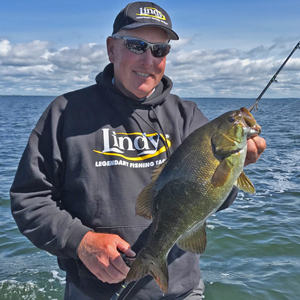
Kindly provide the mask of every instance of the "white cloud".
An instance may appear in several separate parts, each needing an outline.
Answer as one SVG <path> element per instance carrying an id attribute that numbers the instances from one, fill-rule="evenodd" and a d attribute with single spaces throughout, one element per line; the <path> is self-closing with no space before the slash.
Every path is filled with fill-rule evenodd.
<path id="1" fill-rule="evenodd" d="M 7 39 L 0 41 L 0 94 L 51 94 L 55 95 L 89 85 L 95 83 L 94 78 L 97 74 L 108 62 L 106 51 L 106 47 L 103 45 L 91 44 L 81 45 L 75 48 L 64 47 L 59 49 L 52 49 L 50 43 L 45 41 L 34 41 L 29 43 L 17 44 L 11 44 Z"/>
<path id="2" fill-rule="evenodd" d="M 205 49 L 197 48 L 194 44 L 194 37 L 187 39 L 182 39 L 177 42 L 172 42 L 172 48 L 167 60 L 166 75 L 170 77 L 174 83 L 173 93 L 186 97 L 257 97 L 277 70 L 292 49 L 291 42 L 278 39 L 270 46 L 258 46 L 247 51 L 238 49 Z M 36 40 L 28 43 L 18 44 L 12 44 L 8 39 L 0 40 L 0 94 L 16 94 L 55 95 L 93 84 L 95 76 L 101 71 L 108 62 L 106 46 L 93 43 L 80 45 L 74 48 L 64 47 L 54 50 L 49 42 Z M 298 50 L 289 61 L 278 77 L 279 84 L 272 84 L 265 97 L 300 97 L 300 60 Z"/>
<path id="3" fill-rule="evenodd" d="M 241 97 L 256 98 L 261 92 L 286 58 L 289 53 L 293 49 L 287 41 L 278 40 L 270 47 L 257 46 L 256 48 L 246 51 L 242 51 L 238 49 L 200 49 L 188 51 L 184 48 L 170 53 L 167 68 L 167 73 L 174 82 L 174 88 L 173 92 L 178 93 L 182 96 L 205 97 Z M 294 57 L 290 59 L 285 67 L 277 77 L 278 83 L 273 84 L 265 95 L 265 97 L 300 97 L 300 65 L 299 51 L 294 54 Z"/>
<path id="4" fill-rule="evenodd" d="M 1 41 L 0 42 L 0 56 L 4 56 L 8 54 L 8 53 L 11 49 L 10 42 L 7 40 L 3 40 Z"/>

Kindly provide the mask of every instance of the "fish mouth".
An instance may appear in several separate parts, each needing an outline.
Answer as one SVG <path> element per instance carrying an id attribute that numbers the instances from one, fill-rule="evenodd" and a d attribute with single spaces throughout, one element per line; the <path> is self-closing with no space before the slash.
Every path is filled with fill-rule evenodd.
<path id="1" fill-rule="evenodd" d="M 240 110 L 244 120 L 246 124 L 249 128 L 249 131 L 247 135 L 247 138 L 250 138 L 258 135 L 261 133 L 261 129 L 260 125 L 257 124 L 255 119 L 252 115 L 247 108 L 243 107 Z"/>
<path id="2" fill-rule="evenodd" d="M 239 140 L 232 138 L 234 137 L 231 137 L 223 131 L 221 131 L 221 132 L 223 136 L 224 137 L 228 140 L 235 143 L 240 143 L 240 141 L 237 141 Z"/>

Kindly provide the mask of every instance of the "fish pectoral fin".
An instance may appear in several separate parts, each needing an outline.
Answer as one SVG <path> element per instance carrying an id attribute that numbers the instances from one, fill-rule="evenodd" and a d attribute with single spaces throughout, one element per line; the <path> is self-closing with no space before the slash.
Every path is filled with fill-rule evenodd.
<path id="1" fill-rule="evenodd" d="M 155 214 L 153 210 L 152 195 L 153 187 L 155 182 L 151 182 L 150 184 L 145 187 L 139 195 L 137 200 L 135 210 L 136 208 L 136 214 L 147 219 L 153 219 Z"/>
<path id="2" fill-rule="evenodd" d="M 155 168 L 153 172 L 152 173 L 151 177 L 152 181 L 156 181 L 156 180 L 159 176 L 164 168 L 168 161 L 167 159 L 164 163 Z"/>
<path id="3" fill-rule="evenodd" d="M 138 197 L 136 205 L 136 214 L 143 217 L 147 219 L 153 219 L 157 208 L 156 207 L 154 202 L 153 204 L 153 191 L 155 183 L 155 182 L 161 173 L 165 166 L 167 162 L 168 161 L 166 161 L 155 169 L 152 174 L 151 179 L 152 180 L 141 192 Z"/>
<path id="4" fill-rule="evenodd" d="M 255 192 L 255 188 L 251 181 L 250 180 L 246 175 L 244 172 L 242 172 L 239 177 L 236 183 L 237 188 L 249 193 L 254 194 Z"/>
<path id="5" fill-rule="evenodd" d="M 224 158 L 216 169 L 212 177 L 211 182 L 215 188 L 223 186 L 227 181 L 231 172 L 232 168 L 232 165 L 229 159 L 228 158 Z"/>
<path id="6" fill-rule="evenodd" d="M 206 247 L 207 243 L 206 232 L 205 230 L 206 222 L 205 223 L 198 226 L 197 225 L 193 228 L 181 236 L 179 240 L 177 242 L 178 248 L 179 246 L 182 250 L 187 251 L 194 253 L 201 254 L 203 253 Z"/>

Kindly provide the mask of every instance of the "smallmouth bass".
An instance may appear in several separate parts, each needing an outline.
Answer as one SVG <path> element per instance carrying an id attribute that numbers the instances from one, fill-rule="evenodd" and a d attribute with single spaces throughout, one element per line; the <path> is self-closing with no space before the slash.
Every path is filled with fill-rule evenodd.
<path id="1" fill-rule="evenodd" d="M 153 172 L 151 183 L 143 189 L 137 200 L 136 207 L 136 213 L 144 218 L 153 219 L 148 239 L 143 249 L 139 252 L 126 277 L 126 281 L 138 280 L 148 274 L 152 275 L 164 293 L 168 291 L 168 274 L 167 257 L 170 250 L 175 243 L 183 250 L 200 254 L 204 252 L 207 242 L 205 228 L 207 218 L 218 210 L 229 195 L 234 185 L 246 192 L 255 193 L 254 187 L 243 171 L 247 150 L 247 139 L 259 134 L 261 129 L 249 111 L 245 107 L 239 110 L 228 112 L 192 132 L 174 152 L 167 161 Z"/>

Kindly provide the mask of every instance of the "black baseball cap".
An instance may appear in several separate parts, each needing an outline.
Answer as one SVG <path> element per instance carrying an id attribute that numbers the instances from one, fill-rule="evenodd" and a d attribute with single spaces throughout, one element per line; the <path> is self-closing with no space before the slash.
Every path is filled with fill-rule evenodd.
<path id="1" fill-rule="evenodd" d="M 169 16 L 166 11 L 159 6 L 152 2 L 134 2 L 128 4 L 125 8 L 120 11 L 115 20 L 113 27 L 113 34 L 114 34 L 121 30 L 130 30 L 142 27 L 151 26 L 158 27 L 166 31 L 168 35 L 169 39 L 175 40 L 179 39 L 178 35 L 172 29 L 172 25 L 171 20 Z"/>

